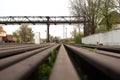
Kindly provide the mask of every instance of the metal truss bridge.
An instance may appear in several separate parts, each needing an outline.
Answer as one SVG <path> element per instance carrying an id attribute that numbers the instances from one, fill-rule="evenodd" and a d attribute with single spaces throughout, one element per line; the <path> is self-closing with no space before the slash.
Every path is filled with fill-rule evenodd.
<path id="1" fill-rule="evenodd" d="M 65 24 L 75 24 L 86 23 L 85 17 L 81 16 L 3 16 L 1 17 L 0 15 L 0 24 L 9 25 L 20 24 L 18 25 L 23 24 L 46 24 L 47 26 L 47 42 L 49 42 L 49 25 Z"/>

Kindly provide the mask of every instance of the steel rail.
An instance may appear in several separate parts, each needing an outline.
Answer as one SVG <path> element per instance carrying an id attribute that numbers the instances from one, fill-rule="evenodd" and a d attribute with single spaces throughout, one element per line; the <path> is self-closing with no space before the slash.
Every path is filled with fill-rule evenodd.
<path id="1" fill-rule="evenodd" d="M 103 55 L 94 53 L 95 52 L 90 52 L 90 51 L 85 49 L 72 46 L 68 45 L 66 45 L 66 46 L 80 57 L 95 67 L 101 71 L 108 76 L 114 80 L 120 80 L 120 59 L 113 57 Z"/>
<path id="2" fill-rule="evenodd" d="M 110 56 L 115 57 L 120 59 L 120 54 L 118 54 L 111 52 L 104 51 L 100 50 L 96 50 L 96 53 L 102 54 Z"/>
<path id="3" fill-rule="evenodd" d="M 60 45 L 55 45 L 57 46 L 54 46 L 46 50 L 41 52 L 26 59 L 22 61 L 11 66 L 7 68 L 2 70 L 1 72 L 0 70 L 0 80 L 23 80 L 27 78 L 38 66 L 40 66 L 41 63 L 50 55 L 51 51 L 59 46 Z"/>
<path id="4" fill-rule="evenodd" d="M 94 48 L 101 50 L 110 51 L 111 52 L 120 53 L 120 48 L 118 48 L 107 46 L 84 46 L 82 47 Z"/>
<path id="5" fill-rule="evenodd" d="M 0 59 L 6 57 L 17 54 L 22 53 L 28 51 L 29 51 L 43 47 L 44 46 L 38 45 L 36 46 L 31 46 L 26 48 L 22 47 L 24 48 L 11 49 L 11 50 L 0 51 Z"/>
<path id="6" fill-rule="evenodd" d="M 69 57 L 63 45 L 60 47 L 60 48 L 59 52 L 57 56 L 57 59 L 56 60 L 51 74 L 49 80 L 80 80 L 80 79 L 77 74 L 77 73 L 74 68 L 70 59 L 69 58 Z"/>
<path id="7" fill-rule="evenodd" d="M 104 55 L 111 56 L 117 58 L 119 58 L 120 60 L 120 54 L 118 53 L 117 53 L 106 51 L 96 49 L 95 52 L 96 53 Z M 78 46 L 81 48 L 86 49 L 90 51 L 91 51 L 91 48 L 83 47 Z"/>
<path id="8" fill-rule="evenodd" d="M 38 46 L 34 44 L 30 45 L 13 45 L 9 47 L 6 47 L 0 48 L 0 51 L 12 49 L 21 48 L 33 46 Z"/>
<path id="9" fill-rule="evenodd" d="M 22 60 L 34 55 L 42 51 L 51 47 L 52 46 L 49 46 L 45 47 L 38 49 L 26 52 L 24 54 L 20 54 L 6 58 L 1 59 L 0 62 L 0 70 L 5 69 L 5 68 L 14 64 Z"/>

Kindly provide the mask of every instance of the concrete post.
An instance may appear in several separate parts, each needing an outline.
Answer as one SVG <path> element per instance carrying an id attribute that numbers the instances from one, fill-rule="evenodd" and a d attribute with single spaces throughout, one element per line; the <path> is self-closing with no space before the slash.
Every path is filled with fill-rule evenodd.
<path id="1" fill-rule="evenodd" d="M 49 21 L 50 17 L 49 16 L 45 18 L 47 18 L 47 43 L 51 42 L 50 41 L 49 36 L 50 38 L 49 31 L 49 25 L 50 25 Z"/>

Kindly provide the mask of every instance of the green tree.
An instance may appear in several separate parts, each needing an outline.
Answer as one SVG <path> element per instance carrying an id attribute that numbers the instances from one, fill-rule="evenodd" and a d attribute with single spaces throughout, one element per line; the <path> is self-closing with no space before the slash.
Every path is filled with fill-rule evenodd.
<path id="1" fill-rule="evenodd" d="M 115 29 L 115 26 L 113 26 L 115 24 L 120 21 L 119 16 L 120 16 L 120 13 L 116 12 L 116 11 L 114 11 L 112 12 L 108 15 L 108 18 L 106 19 L 105 17 L 101 20 L 101 22 L 99 23 L 100 26 L 96 29 L 96 32 L 104 32 L 104 31 L 107 31 L 111 29 Z M 107 21 L 107 19 L 108 19 L 108 21 L 110 23 L 111 26 L 110 27 L 108 26 L 108 28 L 106 27 L 106 21 Z M 109 28 L 109 29 L 108 29 Z"/>
<path id="2" fill-rule="evenodd" d="M 15 41 L 21 43 L 21 39 L 19 35 L 15 32 L 13 32 L 13 37 L 17 40 Z"/>
<path id="3" fill-rule="evenodd" d="M 16 38 L 20 40 L 22 42 L 32 42 L 33 40 L 34 35 L 32 29 L 27 26 L 29 25 L 24 24 L 20 26 L 19 30 L 18 30 L 12 34 L 15 36 L 16 36 Z"/>
<path id="4" fill-rule="evenodd" d="M 75 28 L 73 28 L 73 32 L 72 30 L 71 34 L 74 39 L 77 33 L 77 29 Z"/>
<path id="5" fill-rule="evenodd" d="M 86 36 L 92 34 L 94 34 L 96 31 L 98 25 L 103 18 L 105 18 L 105 26 L 107 30 L 110 30 L 112 28 L 112 24 L 110 19 L 113 19 L 114 21 L 114 17 L 112 18 L 109 17 L 109 14 L 113 11 L 120 11 L 120 0 L 70 0 L 71 2 L 71 7 L 70 7 L 72 15 L 77 16 L 84 16 L 87 21 L 89 21 L 86 25 L 85 23 L 84 30 L 84 35 Z"/>
<path id="6" fill-rule="evenodd" d="M 81 32 L 77 32 L 77 29 L 75 27 L 71 33 L 72 36 L 74 40 L 74 42 L 78 44 L 81 43 L 81 38 L 83 37 L 83 33 Z"/>
<path id="7" fill-rule="evenodd" d="M 115 4 L 116 2 L 116 6 L 115 6 L 118 12 L 120 12 L 120 0 L 116 0 Z"/>
<path id="8" fill-rule="evenodd" d="M 75 43 L 80 44 L 81 42 L 81 38 L 83 37 L 83 33 L 79 32 L 81 33 L 77 33 L 74 39 Z"/>
<path id="9" fill-rule="evenodd" d="M 106 29 L 109 30 L 112 28 L 112 22 L 110 21 L 113 21 L 109 19 L 111 19 L 109 15 L 110 15 L 111 12 L 115 11 L 116 7 L 117 3 L 116 5 L 116 0 L 101 0 L 101 4 L 100 2 L 101 6 L 100 4 L 99 9 L 102 11 L 100 11 L 103 17 L 104 19 L 105 17 L 104 21 Z M 115 17 L 111 18 L 114 19 L 114 18 Z"/>
<path id="10" fill-rule="evenodd" d="M 84 16 L 87 21 L 89 21 L 86 25 L 85 27 L 84 25 L 84 35 L 86 36 L 90 34 L 94 34 L 96 29 L 97 25 L 98 22 L 100 17 L 99 16 L 99 9 L 100 1 L 102 0 L 73 0 L 75 1 L 71 0 L 71 11 L 72 15 L 77 16 Z"/>

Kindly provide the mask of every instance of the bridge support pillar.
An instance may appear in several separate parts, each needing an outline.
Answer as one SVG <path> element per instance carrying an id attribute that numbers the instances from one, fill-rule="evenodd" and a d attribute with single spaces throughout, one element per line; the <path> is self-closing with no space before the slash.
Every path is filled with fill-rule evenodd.
<path id="1" fill-rule="evenodd" d="M 50 42 L 49 37 L 50 37 L 49 32 L 49 24 L 47 24 L 47 42 Z"/>
<path id="2" fill-rule="evenodd" d="M 49 29 L 50 24 L 49 21 L 50 17 L 46 17 L 47 19 L 47 43 L 51 42 L 50 41 L 49 36 L 50 38 Z"/>
<path id="3" fill-rule="evenodd" d="M 87 32 L 86 23 L 86 18 L 84 16 L 84 36 L 87 36 Z"/>

